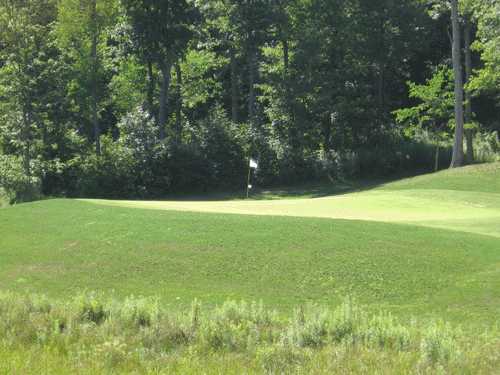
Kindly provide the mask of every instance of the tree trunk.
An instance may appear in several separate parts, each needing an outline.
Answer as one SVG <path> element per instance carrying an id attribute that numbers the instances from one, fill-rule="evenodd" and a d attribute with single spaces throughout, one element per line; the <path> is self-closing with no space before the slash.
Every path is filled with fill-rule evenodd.
<path id="1" fill-rule="evenodd" d="M 158 120 L 158 119 L 156 114 L 154 110 L 154 94 L 156 83 L 155 77 L 154 75 L 152 62 L 149 58 L 147 62 L 148 76 L 148 82 L 147 101 L 148 111 L 150 115 L 154 119 L 157 124 Z"/>
<path id="2" fill-rule="evenodd" d="M 435 163 L 434 170 L 436 173 L 439 169 L 439 158 L 440 148 L 439 143 L 436 147 L 435 156 Z"/>
<path id="3" fill-rule="evenodd" d="M 25 175 L 28 179 L 29 183 L 31 183 L 31 116 L 29 110 L 25 109 L 23 115 L 23 127 L 21 135 L 24 144 L 23 157 L 23 167 Z"/>
<path id="4" fill-rule="evenodd" d="M 461 45 L 460 30 L 458 10 L 458 0 L 451 0 L 452 26 L 452 35 L 453 39 L 452 48 L 452 57 L 454 74 L 455 88 L 455 130 L 453 152 L 450 168 L 458 167 L 462 165 L 464 156 L 463 151 L 464 115 L 463 114 L 463 85 L 461 59 Z"/>
<path id="5" fill-rule="evenodd" d="M 472 68 L 471 45 L 471 39 L 472 27 L 471 22 L 467 19 L 465 27 L 465 69 L 466 83 L 469 83 L 472 75 Z M 468 164 L 474 163 L 473 136 L 473 130 L 469 128 L 465 130 L 466 142 L 466 160 Z M 465 90 L 465 123 L 469 125 L 472 123 L 472 98 L 470 90 Z"/>
<path id="6" fill-rule="evenodd" d="M 256 68 L 257 62 L 257 51 L 250 51 L 248 58 L 248 83 L 249 87 L 248 96 L 248 120 L 251 124 L 255 124 L 255 84 L 257 81 L 257 72 Z"/>
<path id="7" fill-rule="evenodd" d="M 283 54 L 284 72 L 286 78 L 288 76 L 289 64 L 289 47 L 288 40 L 285 38 L 284 37 L 282 41 L 283 50 Z"/>
<path id="8" fill-rule="evenodd" d="M 249 70 L 249 85 L 248 108 L 248 116 L 250 124 L 254 124 L 255 116 L 255 86 L 254 88 L 255 82 L 255 52 L 251 51 L 249 54 L 248 68 Z"/>
<path id="9" fill-rule="evenodd" d="M 97 45 L 98 41 L 97 18 L 96 0 L 93 0 L 91 4 L 91 11 L 92 33 L 91 50 L 92 72 L 91 84 L 92 84 L 91 114 L 94 133 L 95 145 L 95 151 L 98 156 L 101 154 L 101 148 L 100 139 L 101 131 L 98 116 L 98 66 Z"/>
<path id="10" fill-rule="evenodd" d="M 170 85 L 171 71 L 171 62 L 163 62 L 160 66 L 162 77 L 160 96 L 159 111 L 159 135 L 161 140 L 165 139 L 166 134 L 165 129 L 167 121 L 168 113 L 168 98 Z"/>
<path id="11" fill-rule="evenodd" d="M 176 137 L 176 142 L 180 144 L 182 132 L 182 109 L 183 105 L 182 92 L 182 83 L 183 85 L 182 77 L 182 73 L 181 68 L 179 63 L 176 63 L 175 66 L 177 82 L 176 91 L 177 100 L 176 111 L 176 127 L 175 131 Z"/>
<path id="12" fill-rule="evenodd" d="M 237 65 L 234 48 L 232 46 L 230 49 L 230 55 L 231 77 L 231 100 L 232 120 L 234 123 L 238 123 L 238 84 L 237 69 Z"/>
<path id="13" fill-rule="evenodd" d="M 384 95 L 385 83 L 384 70 L 385 70 L 383 65 L 380 65 L 377 77 L 377 100 L 380 112 L 379 115 L 381 115 L 385 113 L 385 100 Z"/>

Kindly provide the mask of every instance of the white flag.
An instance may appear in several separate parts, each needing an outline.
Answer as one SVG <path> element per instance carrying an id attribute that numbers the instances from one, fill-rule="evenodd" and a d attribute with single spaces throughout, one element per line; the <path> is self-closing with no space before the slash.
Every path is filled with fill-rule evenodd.
<path id="1" fill-rule="evenodd" d="M 251 159 L 250 158 L 249 167 L 255 169 L 259 168 L 258 167 L 258 163 L 255 160 Z"/>

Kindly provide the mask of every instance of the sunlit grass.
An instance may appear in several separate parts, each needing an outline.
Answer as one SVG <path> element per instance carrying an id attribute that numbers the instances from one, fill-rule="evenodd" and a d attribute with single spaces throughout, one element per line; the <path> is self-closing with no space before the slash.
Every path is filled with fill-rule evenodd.
<path id="1" fill-rule="evenodd" d="M 448 373 L 490 374 L 500 366 L 500 358 L 498 354 L 499 336 L 496 330 L 476 331 L 473 339 L 457 327 L 439 321 L 422 324 L 403 324 L 387 313 L 369 314 L 360 306 L 348 299 L 330 310 L 316 305 L 303 306 L 288 317 L 282 317 L 261 304 L 229 301 L 214 308 L 206 308 L 197 301 L 184 311 L 179 312 L 165 309 L 157 299 L 131 298 L 119 301 L 107 299 L 92 293 L 78 295 L 64 302 L 39 296 L 28 297 L 3 292 L 0 296 L 0 336 L 0 372 L 29 374 L 48 373 L 146 373 L 169 374 L 312 373 L 316 374 L 345 373 L 417 373 L 425 374 Z"/>

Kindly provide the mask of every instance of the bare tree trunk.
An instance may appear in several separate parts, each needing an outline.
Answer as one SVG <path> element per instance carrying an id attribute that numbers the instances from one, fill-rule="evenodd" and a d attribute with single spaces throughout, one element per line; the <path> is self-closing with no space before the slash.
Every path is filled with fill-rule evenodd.
<path id="1" fill-rule="evenodd" d="M 283 50 L 283 54 L 284 72 L 285 76 L 288 76 L 289 64 L 289 44 L 287 39 L 283 37 L 282 42 Z"/>
<path id="2" fill-rule="evenodd" d="M 238 113 L 238 84 L 237 69 L 237 65 L 234 48 L 232 46 L 230 49 L 230 55 L 231 77 L 231 99 L 232 121 L 237 124 L 239 118 Z"/>
<path id="3" fill-rule="evenodd" d="M 435 163 L 434 170 L 435 172 L 438 171 L 439 167 L 439 160 L 440 148 L 439 143 L 436 147 L 435 156 Z"/>
<path id="4" fill-rule="evenodd" d="M 472 25 L 470 21 L 466 19 L 465 32 L 465 69 L 466 83 L 469 83 L 471 78 L 472 72 L 471 42 Z M 474 163 L 473 135 L 473 129 L 465 129 L 466 143 L 466 160 L 468 164 Z M 465 90 L 465 123 L 470 125 L 472 121 L 472 98 L 470 90 Z"/>
<path id="5" fill-rule="evenodd" d="M 156 113 L 154 111 L 154 94 L 156 83 L 155 77 L 154 75 L 152 62 L 149 58 L 147 62 L 148 76 L 148 82 L 147 101 L 148 111 L 151 117 L 154 118 L 157 124 L 158 120 Z"/>
<path id="6" fill-rule="evenodd" d="M 164 140 L 166 134 L 165 129 L 167 121 L 168 113 L 168 97 L 170 85 L 171 73 L 171 62 L 163 62 L 160 67 L 162 75 L 161 89 L 160 93 L 159 114 L 159 131 L 160 139 Z"/>
<path id="7" fill-rule="evenodd" d="M 377 79 L 377 100 L 379 108 L 381 114 L 385 113 L 385 101 L 384 92 L 385 86 L 384 67 L 380 64 Z"/>
<path id="8" fill-rule="evenodd" d="M 94 132 L 95 144 L 95 151 L 98 156 L 101 154 L 101 148 L 100 139 L 101 131 L 98 116 L 98 69 L 97 42 L 98 44 L 97 16 L 96 1 L 97 0 L 93 0 L 91 4 L 92 35 L 91 50 L 92 72 L 92 87 L 91 112 L 93 128 Z"/>
<path id="9" fill-rule="evenodd" d="M 24 172 L 27 177 L 29 182 L 31 183 L 31 116 L 28 110 L 25 109 L 23 115 L 23 123 L 22 136 L 22 140 L 24 144 L 23 157 L 23 166 Z"/>
<path id="10" fill-rule="evenodd" d="M 180 144 L 182 132 L 182 109 L 183 105 L 182 92 L 182 83 L 183 85 L 182 77 L 182 73 L 181 68 L 179 63 L 176 63 L 175 66 L 177 82 L 176 91 L 177 100 L 176 111 L 176 142 Z"/>
<path id="11" fill-rule="evenodd" d="M 248 108 L 248 114 L 249 122 L 253 125 L 255 118 L 255 86 L 254 88 L 255 82 L 255 52 L 251 51 L 249 54 L 248 68 L 249 70 L 249 85 Z"/>
<path id="12" fill-rule="evenodd" d="M 453 152 L 450 168 L 458 167 L 462 165 L 464 156 L 463 151 L 464 115 L 463 114 L 463 85 L 461 59 L 461 45 L 460 30 L 458 10 L 458 0 L 451 0 L 452 16 L 452 35 L 453 39 L 452 48 L 452 57 L 454 74 L 455 88 L 455 130 Z"/>

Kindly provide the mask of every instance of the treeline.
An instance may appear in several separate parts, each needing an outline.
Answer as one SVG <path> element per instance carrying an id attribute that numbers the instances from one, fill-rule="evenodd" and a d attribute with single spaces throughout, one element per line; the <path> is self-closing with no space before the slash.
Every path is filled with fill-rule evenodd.
<path id="1" fill-rule="evenodd" d="M 465 129 L 467 161 L 473 163 L 475 143 L 483 157 L 498 152 L 500 73 L 500 5 L 494 0 L 461 0 L 453 29 L 448 1 L 399 0 L 173 0 L 0 0 L 0 184 L 13 200 L 27 199 L 38 194 L 109 197 L 154 197 L 172 193 L 243 188 L 249 156 L 260 160 L 256 177 L 259 184 L 295 183 L 306 180 L 375 174 L 386 174 L 446 167 L 450 164 L 452 138 Z M 465 89 L 465 99 L 455 107 L 465 108 L 464 122 L 454 114 L 455 94 L 451 41 L 455 40 L 455 59 L 463 68 L 463 83 L 455 88 Z M 464 152 L 455 145 L 455 156 Z"/>

